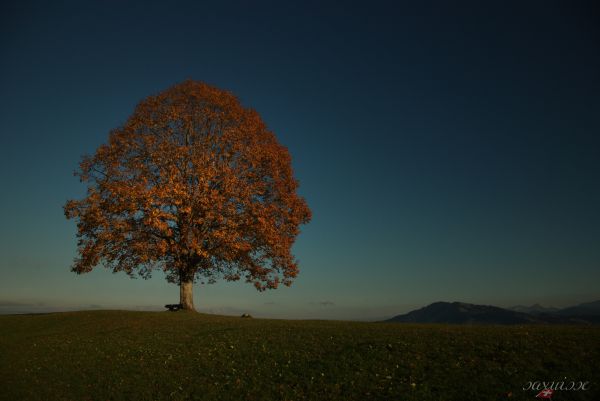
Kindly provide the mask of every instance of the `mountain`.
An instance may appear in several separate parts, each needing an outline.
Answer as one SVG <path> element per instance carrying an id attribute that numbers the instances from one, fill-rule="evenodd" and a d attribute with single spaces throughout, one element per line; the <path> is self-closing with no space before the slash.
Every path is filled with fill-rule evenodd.
<path id="1" fill-rule="evenodd" d="M 571 307 L 566 308 L 559 311 L 556 313 L 562 316 L 600 316 L 600 300 L 595 302 L 584 303 Z"/>
<path id="2" fill-rule="evenodd" d="M 385 321 L 389 322 L 422 323 L 476 324 L 600 324 L 600 300 L 559 310 L 555 308 L 546 308 L 536 304 L 529 307 L 519 306 L 508 309 L 493 306 L 472 304 L 459 302 L 437 302 L 403 315 L 399 315 Z"/>
<path id="3" fill-rule="evenodd" d="M 508 308 L 509 309 L 517 312 L 526 313 L 534 315 L 537 315 L 545 313 L 555 313 L 560 310 L 557 308 L 549 307 L 545 307 L 541 305 L 536 303 L 536 304 L 529 306 L 519 305 Z"/>
<path id="4" fill-rule="evenodd" d="M 515 311 L 492 306 L 471 304 L 459 302 L 436 302 L 425 307 L 405 314 L 396 316 L 386 321 L 391 322 L 433 323 L 442 323 L 465 324 L 472 323 L 495 324 L 518 324 L 537 323 L 540 321 L 535 316 Z"/>

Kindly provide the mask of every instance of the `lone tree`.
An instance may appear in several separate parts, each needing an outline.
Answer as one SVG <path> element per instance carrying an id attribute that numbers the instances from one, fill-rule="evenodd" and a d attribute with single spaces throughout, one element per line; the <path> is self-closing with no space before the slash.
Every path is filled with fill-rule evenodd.
<path id="1" fill-rule="evenodd" d="M 193 283 L 199 279 L 213 284 L 217 278 L 233 281 L 243 278 L 261 291 L 277 287 L 279 283 L 289 286 L 298 273 L 298 265 L 290 251 L 301 225 L 309 222 L 311 213 L 304 199 L 296 194 L 298 183 L 293 176 L 290 154 L 267 128 L 256 111 L 242 107 L 237 98 L 230 93 L 202 83 L 189 80 L 142 101 L 124 125 L 110 132 L 108 144 L 101 145 L 93 156 L 84 156 L 76 173 L 87 186 L 87 196 L 81 200 L 69 200 L 64 207 L 66 218 L 77 220 L 78 254 L 71 269 L 79 274 L 88 272 L 100 264 L 115 271 L 123 271 L 130 276 L 150 277 L 153 270 L 160 269 L 166 272 L 167 281 L 180 285 L 180 303 L 187 309 L 194 310 L 192 293 Z"/>

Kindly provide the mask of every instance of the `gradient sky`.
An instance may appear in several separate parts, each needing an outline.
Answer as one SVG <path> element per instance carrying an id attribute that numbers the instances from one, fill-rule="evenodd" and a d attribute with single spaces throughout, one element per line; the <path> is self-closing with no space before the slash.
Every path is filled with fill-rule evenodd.
<path id="1" fill-rule="evenodd" d="M 3 1 L 0 7 L 0 117 L 0 311 L 81 308 L 158 308 L 178 300 L 178 287 L 167 283 L 159 271 L 151 280 L 132 280 L 101 268 L 81 277 L 69 271 L 76 250 L 75 223 L 64 218 L 62 207 L 67 199 L 81 197 L 86 189 L 73 175 L 82 154 L 90 153 L 107 140 L 108 131 L 124 122 L 141 99 L 191 77 L 234 92 L 245 105 L 256 109 L 291 153 L 301 192 L 313 210 L 313 221 L 303 228 L 294 248 L 302 271 L 293 286 L 260 294 L 247 284 L 195 285 L 195 303 L 200 311 L 235 314 L 247 311 L 261 317 L 371 319 L 395 315 L 441 299 L 506 306 L 538 302 L 550 306 L 563 306 L 600 299 L 600 14 L 597 2 L 546 1 L 508 2 L 408 2 L 400 4 L 369 1 L 354 5 L 326 5 L 322 2 L 289 4 L 152 1 L 43 2 Z"/>

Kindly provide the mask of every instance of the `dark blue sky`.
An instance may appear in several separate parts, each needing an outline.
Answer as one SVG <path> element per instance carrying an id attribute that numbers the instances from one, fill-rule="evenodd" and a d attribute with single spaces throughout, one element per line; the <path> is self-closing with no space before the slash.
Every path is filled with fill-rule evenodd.
<path id="1" fill-rule="evenodd" d="M 63 219 L 62 206 L 67 199 L 81 197 L 85 189 L 72 174 L 82 154 L 91 153 L 106 140 L 109 130 L 124 122 L 138 101 L 191 77 L 233 91 L 245 105 L 255 108 L 292 154 L 295 171 L 314 217 L 294 246 L 302 271 L 294 286 L 261 294 L 246 284 L 196 285 L 195 302 L 201 311 L 232 313 L 248 310 L 259 316 L 355 318 L 374 318 L 396 314 L 434 301 L 449 300 L 506 305 L 537 302 L 561 306 L 600 298 L 600 73 L 600 10 L 594 2 L 426 2 L 366 2 L 344 6 L 319 2 L 294 4 L 191 2 L 50 2 L 4 1 L 0 7 L 1 140 L 0 145 L 0 309 L 20 307 L 153 307 L 178 300 L 178 290 L 157 274 L 151 281 L 133 280 L 101 269 L 82 277 L 68 271 L 76 249 L 74 222 Z"/>

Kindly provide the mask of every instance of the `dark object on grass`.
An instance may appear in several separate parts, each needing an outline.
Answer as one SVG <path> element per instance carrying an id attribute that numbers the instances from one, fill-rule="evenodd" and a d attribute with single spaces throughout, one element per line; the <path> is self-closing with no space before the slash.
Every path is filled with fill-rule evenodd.
<path id="1" fill-rule="evenodd" d="M 168 304 L 164 306 L 166 307 L 164 308 L 168 308 L 170 312 L 175 312 L 181 309 L 183 309 L 183 304 Z"/>
<path id="2" fill-rule="evenodd" d="M 245 313 L 240 316 L 243 318 L 252 318 L 252 316 L 250 314 L 246 313 Z"/>

